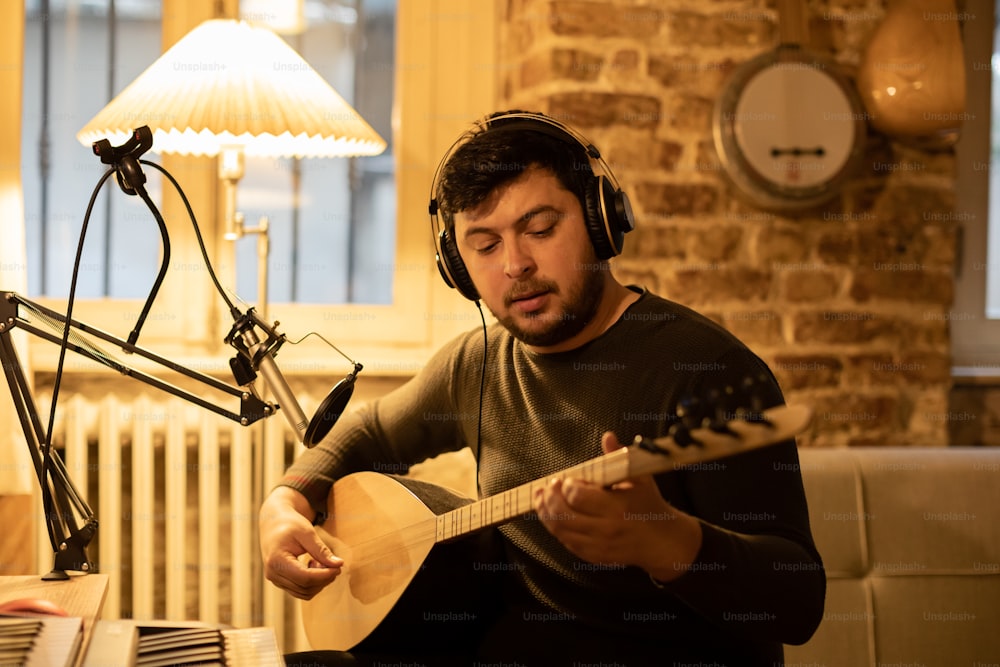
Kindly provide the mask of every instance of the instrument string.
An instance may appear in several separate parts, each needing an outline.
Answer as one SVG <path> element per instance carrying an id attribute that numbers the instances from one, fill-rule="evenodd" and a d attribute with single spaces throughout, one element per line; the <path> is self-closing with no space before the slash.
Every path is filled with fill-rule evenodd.
<path id="1" fill-rule="evenodd" d="M 397 554 L 406 552 L 411 544 L 435 538 L 436 532 L 436 517 L 431 517 L 403 527 L 395 529 L 389 528 L 390 532 L 377 535 L 356 543 L 349 544 L 351 553 L 347 559 L 349 567 L 353 562 L 355 568 L 380 561 L 389 559 Z"/>

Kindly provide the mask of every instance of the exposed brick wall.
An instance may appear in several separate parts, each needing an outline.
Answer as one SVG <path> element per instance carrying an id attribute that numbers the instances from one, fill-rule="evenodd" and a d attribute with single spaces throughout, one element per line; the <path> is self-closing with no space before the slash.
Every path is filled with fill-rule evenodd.
<path id="1" fill-rule="evenodd" d="M 954 216 L 955 163 L 952 151 L 931 152 L 901 145 L 870 131 L 863 169 L 832 202 L 800 216 L 781 216 L 746 205 L 728 186 L 712 144 L 711 111 L 728 75 L 741 63 L 777 45 L 778 25 L 774 3 L 659 0 L 641 3 L 619 0 L 508 0 L 501 27 L 502 97 L 505 107 L 544 111 L 575 126 L 599 146 L 632 198 L 639 223 L 615 269 L 621 279 L 640 284 L 709 315 L 740 336 L 772 366 L 791 402 L 806 402 L 816 409 L 813 431 L 800 440 L 803 445 L 895 444 L 940 446 L 948 444 L 950 367 L 947 313 L 952 300 L 956 239 Z M 830 55 L 851 77 L 883 9 L 877 0 L 809 2 L 809 46 Z"/>

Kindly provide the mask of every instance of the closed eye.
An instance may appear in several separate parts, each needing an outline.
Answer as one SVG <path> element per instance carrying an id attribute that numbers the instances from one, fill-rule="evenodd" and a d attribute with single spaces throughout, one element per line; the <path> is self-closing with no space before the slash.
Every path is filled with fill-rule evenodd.
<path id="1" fill-rule="evenodd" d="M 565 215 L 562 212 L 550 206 L 544 206 L 528 212 L 522 219 L 525 229 L 525 234 L 538 238 L 543 238 L 552 235 L 556 227 Z"/>
<path id="2" fill-rule="evenodd" d="M 497 246 L 499 242 L 494 242 L 486 245 L 475 248 L 474 250 L 477 254 L 482 255 L 486 255 L 493 251 Z"/>

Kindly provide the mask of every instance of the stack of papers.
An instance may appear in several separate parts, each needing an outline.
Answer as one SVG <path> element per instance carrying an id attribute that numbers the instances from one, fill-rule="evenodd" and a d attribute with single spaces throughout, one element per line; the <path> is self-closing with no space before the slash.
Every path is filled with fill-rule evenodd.
<path id="1" fill-rule="evenodd" d="M 83 624 L 81 618 L 48 616 L 42 617 L 21 617 L 9 616 L 0 618 L 0 665 L 9 665 L 68 667 L 74 664 L 80 648 Z"/>

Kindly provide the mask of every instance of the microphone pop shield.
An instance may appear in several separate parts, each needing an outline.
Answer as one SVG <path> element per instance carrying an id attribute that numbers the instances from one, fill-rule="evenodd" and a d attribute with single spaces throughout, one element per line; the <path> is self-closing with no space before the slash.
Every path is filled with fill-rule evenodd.
<path id="1" fill-rule="evenodd" d="M 355 370 L 344 379 L 337 383 L 324 399 L 310 421 L 303 436 L 303 443 L 305 447 L 312 448 L 326 436 L 344 411 L 353 393 L 357 374 L 360 370 L 360 364 L 356 364 Z"/>

